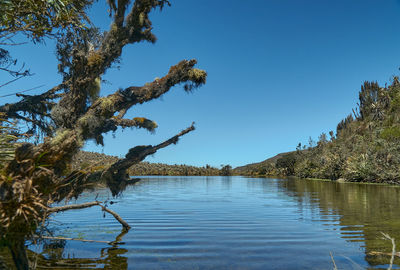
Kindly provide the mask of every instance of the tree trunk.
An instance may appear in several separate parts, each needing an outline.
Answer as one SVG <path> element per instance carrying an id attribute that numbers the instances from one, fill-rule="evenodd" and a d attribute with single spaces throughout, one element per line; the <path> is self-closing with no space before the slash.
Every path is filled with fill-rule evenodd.
<path id="1" fill-rule="evenodd" d="M 18 270 L 29 270 L 29 263 L 26 252 L 25 245 L 25 240 L 20 238 L 19 239 L 15 239 L 12 244 L 8 245 L 11 252 L 13 260 L 15 265 Z"/>

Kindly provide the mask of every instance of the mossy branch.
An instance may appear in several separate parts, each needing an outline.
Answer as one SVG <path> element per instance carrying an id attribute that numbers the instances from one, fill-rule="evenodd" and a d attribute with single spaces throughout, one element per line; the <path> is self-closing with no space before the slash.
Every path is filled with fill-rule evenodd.
<path id="1" fill-rule="evenodd" d="M 151 132 L 154 132 L 157 127 L 158 127 L 156 123 L 153 121 L 146 118 L 140 117 L 136 117 L 132 119 L 122 119 L 115 117 L 112 118 L 107 120 L 106 119 L 105 125 L 101 128 L 102 129 L 95 132 L 99 134 L 104 133 L 111 131 L 116 131 L 118 127 L 127 128 L 133 128 L 133 127 L 146 129 Z"/>
<path id="2" fill-rule="evenodd" d="M 118 161 L 113 164 L 106 170 L 102 173 L 101 178 L 105 180 L 112 193 L 114 196 L 118 194 L 123 191 L 129 181 L 129 176 L 127 175 L 127 171 L 131 166 L 140 162 L 144 160 L 147 156 L 155 153 L 159 150 L 168 146 L 172 144 L 176 144 L 180 137 L 194 130 L 195 130 L 194 123 L 191 126 L 181 131 L 181 132 L 167 140 L 157 145 L 153 146 L 149 145 L 145 146 L 137 146 L 130 149 L 126 155 L 125 158 Z"/>
<path id="3" fill-rule="evenodd" d="M 84 139 L 96 139 L 97 143 L 102 144 L 102 133 L 116 129 L 117 126 L 133 126 L 145 128 L 151 131 L 156 127 L 155 123 L 147 119 L 142 121 L 138 118 L 131 120 L 118 120 L 120 117 L 114 117 L 114 114 L 121 111 L 125 111 L 137 104 L 141 104 L 157 98 L 170 90 L 174 86 L 183 83 L 185 84 L 185 90 L 191 90 L 196 87 L 198 87 L 206 82 L 207 72 L 194 68 L 197 62 L 194 58 L 191 60 L 184 60 L 176 65 L 171 67 L 167 75 L 150 83 L 148 83 L 141 87 L 129 87 L 123 90 L 120 90 L 115 93 L 103 98 L 99 98 L 78 121 L 78 127 L 81 131 Z"/>

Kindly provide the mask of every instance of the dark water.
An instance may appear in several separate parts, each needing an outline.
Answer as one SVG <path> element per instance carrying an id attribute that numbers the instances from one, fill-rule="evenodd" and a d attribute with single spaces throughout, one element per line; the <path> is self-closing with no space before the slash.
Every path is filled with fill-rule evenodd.
<path id="1" fill-rule="evenodd" d="M 384 254 L 392 251 L 391 241 L 382 239 L 381 231 L 400 240 L 400 191 L 398 187 L 358 184 L 342 184 L 333 182 L 233 177 L 147 177 L 134 186 L 130 186 L 109 208 L 119 213 L 133 228 L 122 237 L 122 243 L 115 246 L 99 243 L 85 243 L 73 241 L 47 243 L 44 249 L 31 246 L 32 250 L 42 252 L 38 261 L 39 265 L 56 267 L 55 260 L 63 270 L 75 267 L 89 268 L 94 267 L 112 269 L 333 269 L 330 251 L 339 269 L 385 269 L 389 267 L 390 256 Z M 88 209 L 71 211 L 56 215 L 51 224 L 57 236 L 113 241 L 121 231 L 121 226 L 108 213 L 104 218 L 99 206 Z M 98 200 L 111 199 L 105 189 L 84 195 L 78 202 L 92 201 L 98 193 Z M 393 268 L 399 268 L 400 260 L 396 259 Z"/>

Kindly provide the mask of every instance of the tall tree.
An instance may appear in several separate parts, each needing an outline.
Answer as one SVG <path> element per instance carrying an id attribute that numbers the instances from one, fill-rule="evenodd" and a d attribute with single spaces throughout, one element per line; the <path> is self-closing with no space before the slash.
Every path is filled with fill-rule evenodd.
<path id="1" fill-rule="evenodd" d="M 27 122 L 46 136 L 40 144 L 25 143 L 17 148 L 13 159 L 7 163 L 0 176 L 0 240 L 8 246 L 19 269 L 27 269 L 28 263 L 24 249 L 24 241 L 33 234 L 39 223 L 50 214 L 61 209 L 51 209 L 51 204 L 80 194 L 88 184 L 105 180 L 113 195 L 120 193 L 129 181 L 127 174 L 127 169 L 160 149 L 177 142 L 180 137 L 194 130 L 193 124 L 169 139 L 157 145 L 136 146 L 130 149 L 124 158 L 108 167 L 98 171 L 68 171 L 69 162 L 87 140 L 93 139 L 99 144 L 103 144 L 103 134 L 121 127 L 138 127 L 152 131 L 158 126 L 151 120 L 140 117 L 129 119 L 123 117 L 132 106 L 157 99 L 176 85 L 183 84 L 185 90 L 189 91 L 200 86 L 206 82 L 206 72 L 195 67 L 197 60 L 184 60 L 171 67 L 164 76 L 142 86 L 132 86 L 117 90 L 112 94 L 102 97 L 96 97 L 99 79 L 120 57 L 123 49 L 126 45 L 142 42 L 156 42 L 156 38 L 152 31 L 152 25 L 148 14 L 155 8 L 161 9 L 170 4 L 167 0 L 137 0 L 132 4 L 127 0 L 108 0 L 112 22 L 109 30 L 104 33 L 93 27 L 83 27 L 78 31 L 73 27 L 60 34 L 60 40 L 57 46 L 57 56 L 59 60 L 59 71 L 63 77 L 62 83 L 39 95 L 18 95 L 23 98 L 17 103 L 0 105 L 0 111 L 6 119 L 16 118 Z M 99 205 L 99 201 L 92 204 Z"/>

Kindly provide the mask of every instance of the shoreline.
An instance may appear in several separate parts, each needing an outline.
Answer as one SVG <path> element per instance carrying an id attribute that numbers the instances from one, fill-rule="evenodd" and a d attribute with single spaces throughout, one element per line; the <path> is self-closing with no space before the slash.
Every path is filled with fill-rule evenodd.
<path id="1" fill-rule="evenodd" d="M 295 176 L 288 176 L 268 175 L 262 176 L 242 175 L 233 175 L 236 176 L 240 176 L 258 178 L 269 178 L 288 179 L 307 180 L 314 181 L 333 182 L 343 184 L 355 184 L 376 185 L 380 185 L 396 187 L 400 187 L 400 183 L 395 183 L 379 182 L 359 181 L 348 181 L 342 178 L 336 179 L 337 180 L 318 178 L 303 178 Z"/>

